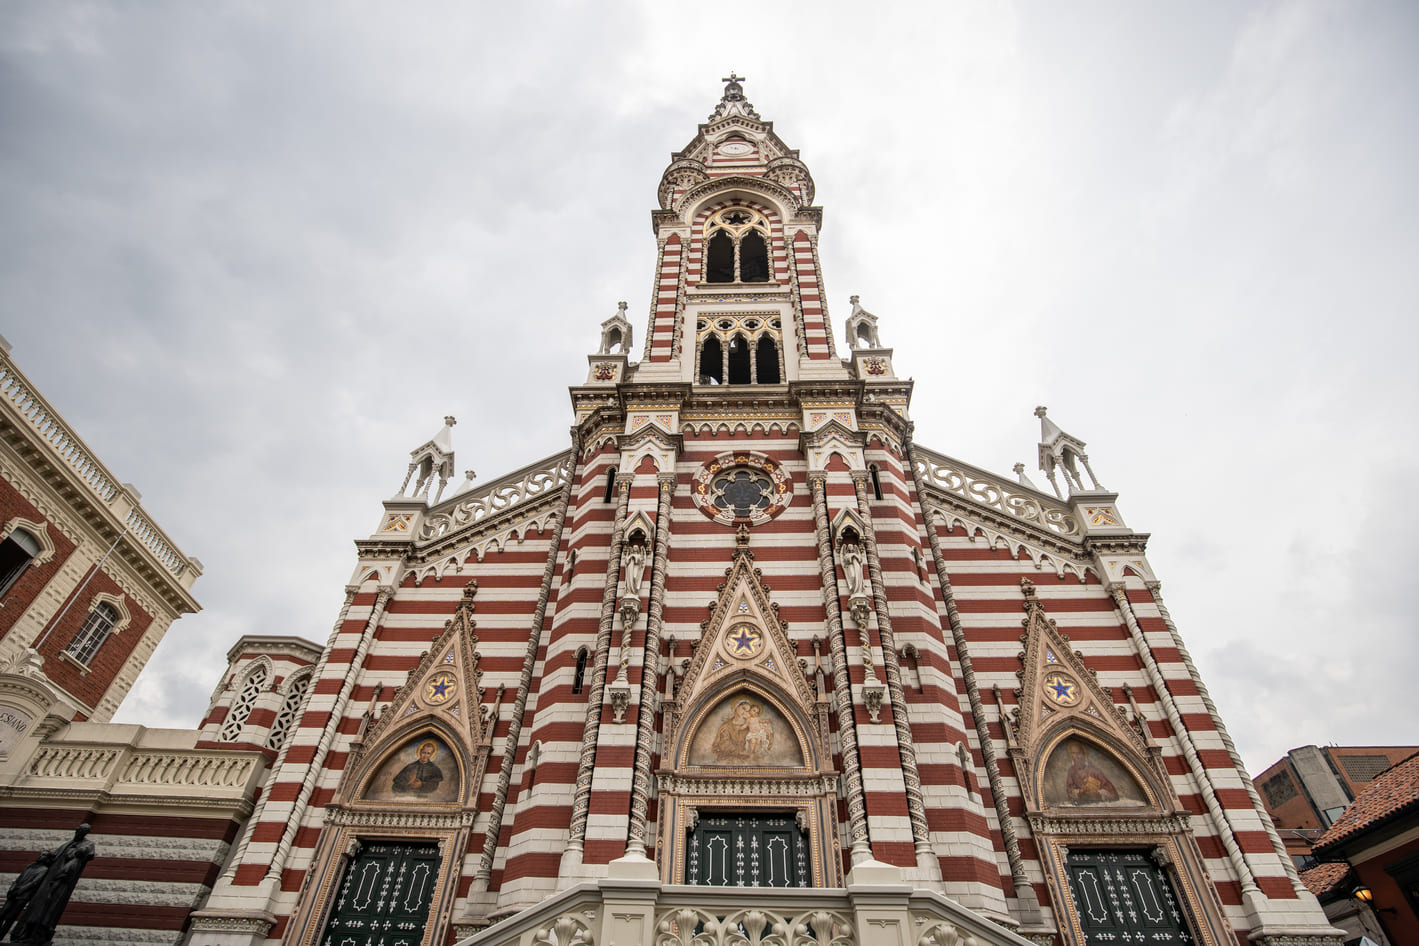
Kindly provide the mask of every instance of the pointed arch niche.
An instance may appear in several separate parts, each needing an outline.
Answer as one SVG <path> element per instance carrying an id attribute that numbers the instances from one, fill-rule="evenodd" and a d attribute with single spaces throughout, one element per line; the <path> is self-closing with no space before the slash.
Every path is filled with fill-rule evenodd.
<path id="1" fill-rule="evenodd" d="M 828 740 L 829 710 L 808 680 L 749 551 L 742 540 L 721 592 L 674 699 L 665 707 L 664 764 L 658 776 L 659 812 L 657 858 L 664 883 L 719 883 L 697 870 L 702 821 L 775 824 L 793 834 L 798 866 L 789 885 L 819 887 L 843 885 L 836 813 L 837 780 Z M 780 885 L 766 878 L 756 885 Z"/>
<path id="2" fill-rule="evenodd" d="M 1014 769 L 1021 774 L 1027 819 L 1045 871 L 1056 922 L 1064 944 L 1084 944 L 1087 936 L 1106 938 L 1089 917 L 1092 904 L 1101 904 L 1122 890 L 1105 890 L 1101 884 L 1122 884 L 1138 902 L 1126 923 L 1146 925 L 1156 915 L 1159 928 L 1127 928 L 1128 933 L 1161 943 L 1186 941 L 1219 946 L 1231 940 L 1220 899 L 1209 878 L 1190 824 L 1190 815 L 1174 792 L 1159 749 L 1148 734 L 1145 723 L 1122 710 L 1046 613 L 1028 579 L 1021 579 L 1025 612 L 1021 680 L 1014 717 L 1003 717 Z M 1172 922 L 1181 931 L 1171 935 L 1166 928 Z"/>
<path id="3" fill-rule="evenodd" d="M 310 879 L 295 910 L 292 929 L 301 931 L 291 946 L 312 946 L 345 919 L 341 913 L 350 898 L 339 895 L 358 887 L 357 870 L 372 869 L 369 864 L 394 862 L 407 868 L 410 885 L 400 895 L 426 912 L 412 920 L 424 925 L 423 946 L 442 943 L 449 927 L 463 857 L 468 848 L 480 788 L 486 768 L 496 714 L 486 710 L 471 612 L 476 585 L 468 586 L 451 622 L 387 704 L 380 707 L 378 691 L 371 701 L 334 798 L 328 807 L 312 861 Z"/>

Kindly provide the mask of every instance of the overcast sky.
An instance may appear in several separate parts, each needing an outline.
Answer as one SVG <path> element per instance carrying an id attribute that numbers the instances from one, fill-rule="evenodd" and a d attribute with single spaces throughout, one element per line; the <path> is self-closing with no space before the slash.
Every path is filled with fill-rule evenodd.
<path id="1" fill-rule="evenodd" d="M 916 387 L 913 411 L 920 443 L 1004 474 L 1022 459 L 1035 472 L 1036 405 L 1088 445 L 1094 468 L 1148 545 L 1168 603 L 1252 771 L 1299 744 L 1419 743 L 1412 679 L 1419 655 L 1413 604 L 1418 464 L 1415 355 L 1419 277 L 1419 6 L 1410 2 L 759 4 L 172 3 L 7 3 L 0 7 L 0 325 L 20 366 L 180 545 L 207 565 L 194 591 L 206 610 L 177 622 L 117 718 L 154 725 L 195 726 L 240 634 L 327 636 L 355 561 L 351 540 L 371 532 L 413 449 L 453 413 L 458 461 L 486 481 L 567 446 L 568 385 L 582 382 L 600 323 L 627 299 L 640 343 L 649 309 L 655 250 L 649 219 L 661 171 L 717 102 L 730 69 L 748 77 L 746 95 L 811 168 L 825 215 L 822 254 L 834 335 L 858 292 Z"/>

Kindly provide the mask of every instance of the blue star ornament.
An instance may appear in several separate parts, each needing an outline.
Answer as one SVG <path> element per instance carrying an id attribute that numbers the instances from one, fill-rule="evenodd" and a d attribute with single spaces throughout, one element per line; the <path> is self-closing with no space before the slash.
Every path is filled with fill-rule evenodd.
<path id="1" fill-rule="evenodd" d="M 451 688 L 452 682 L 446 679 L 435 682 L 431 687 L 431 695 L 437 697 L 445 696 Z"/>
<path id="2" fill-rule="evenodd" d="M 730 638 L 730 642 L 734 645 L 737 652 L 743 652 L 751 650 L 756 640 L 755 636 L 745 629 L 740 629 L 736 635 Z"/>
<path id="3" fill-rule="evenodd" d="M 1053 691 L 1056 698 L 1060 700 L 1068 699 L 1072 695 L 1073 685 L 1067 682 L 1060 680 L 1056 680 L 1049 688 Z"/>

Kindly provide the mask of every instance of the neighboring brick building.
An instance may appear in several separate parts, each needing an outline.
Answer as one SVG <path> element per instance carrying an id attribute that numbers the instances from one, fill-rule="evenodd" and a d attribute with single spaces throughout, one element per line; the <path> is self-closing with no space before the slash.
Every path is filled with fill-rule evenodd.
<path id="1" fill-rule="evenodd" d="M 1094 476 L 1083 443 L 1041 416 L 1040 462 L 1051 492 L 919 446 L 908 413 L 914 383 L 897 377 L 874 316 L 853 299 L 845 358 L 834 347 L 817 249 L 822 217 L 809 170 L 729 80 L 722 102 L 663 175 L 652 220 L 658 249 L 645 349 L 636 363 L 626 305 L 604 323 L 585 383 L 571 389 L 574 425 L 569 449 L 485 484 L 442 494 L 454 470 L 451 421 L 412 454 L 404 484 L 359 547 L 346 596 L 267 790 L 189 940 L 195 946 L 453 941 L 467 932 L 480 944 L 815 944 L 1080 943 L 1086 935 L 1153 943 L 1338 943 L 1275 832 L 1170 618 L 1138 534 Z M 260 696 L 242 697 L 253 668 L 231 690 L 255 722 Z"/>
<path id="2" fill-rule="evenodd" d="M 1303 870 L 1313 864 L 1311 846 L 1343 813 L 1349 805 L 1378 775 L 1419 750 L 1419 746 L 1335 747 L 1304 746 L 1292 750 L 1254 779 L 1262 800 L 1294 862 Z"/>
<path id="3" fill-rule="evenodd" d="M 1310 873 L 1338 878 L 1330 883 L 1335 899 L 1357 900 L 1367 906 L 1361 913 L 1366 922 L 1365 931 L 1378 924 L 1391 944 L 1419 943 L 1419 754 L 1414 754 L 1376 777 L 1314 845 L 1314 855 L 1323 863 Z"/>
<path id="4" fill-rule="evenodd" d="M 11 360 L 8 346 L 0 339 L 0 886 L 6 886 L 41 850 L 56 848 L 87 821 L 97 853 L 71 898 L 54 941 L 58 946 L 87 943 L 171 946 L 182 937 L 191 910 L 206 899 L 267 774 L 274 748 L 294 716 L 288 693 L 303 688 L 320 648 L 288 638 L 245 638 L 233 648 L 229 673 L 218 687 L 204 732 L 114 724 L 108 721 L 174 619 L 199 608 L 189 590 L 202 569 L 196 559 L 186 557 L 141 508 L 135 488 L 121 484 Z M 263 685 L 252 693 L 248 683 L 259 676 Z"/>

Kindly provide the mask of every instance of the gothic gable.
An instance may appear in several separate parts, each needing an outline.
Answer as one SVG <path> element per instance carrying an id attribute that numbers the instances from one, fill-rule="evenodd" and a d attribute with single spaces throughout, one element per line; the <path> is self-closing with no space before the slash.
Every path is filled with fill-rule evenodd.
<path id="1" fill-rule="evenodd" d="M 486 717 L 474 621 L 472 617 L 477 584 L 471 581 L 464 591 L 454 616 L 376 720 L 373 716 L 378 693 L 366 715 L 365 728 L 353 769 L 352 794 L 364 797 L 389 765 L 386 755 L 407 755 L 412 763 L 424 742 L 432 739 L 436 756 L 446 752 L 470 760 L 471 775 L 468 783 L 475 792 L 481 779 L 494 721 Z"/>
<path id="2" fill-rule="evenodd" d="M 1040 604 L 1033 582 L 1023 577 L 1020 582 L 1025 599 L 1019 688 L 1015 691 L 1018 703 L 1008 735 L 1021 772 L 1032 772 L 1037 804 L 1131 804 L 1165 808 L 1170 807 L 1155 783 L 1166 784 L 1166 775 L 1158 772 L 1144 737 L 1112 699 Z M 1065 786 L 1065 776 L 1077 782 L 1085 771 L 1093 774 L 1102 787 Z"/>
<path id="3" fill-rule="evenodd" d="M 826 766 L 819 730 L 817 699 L 787 633 L 787 623 L 782 620 L 748 548 L 748 528 L 742 526 L 733 564 L 727 569 L 709 617 L 702 625 L 703 633 L 670 706 L 667 737 L 677 764 L 692 764 L 696 753 L 713 753 L 713 737 L 700 738 L 711 717 L 721 726 L 718 716 L 734 717 L 737 702 L 747 701 L 748 707 L 739 713 L 761 719 L 764 726 L 776 725 L 781 749 L 785 726 L 795 731 L 802 759 L 797 764 L 812 767 Z M 753 739 L 752 749 L 763 744 Z"/>

